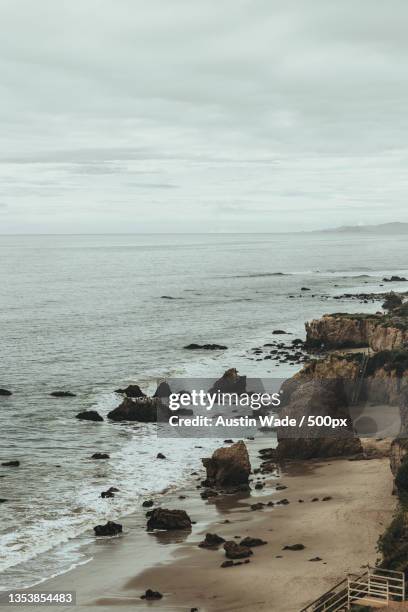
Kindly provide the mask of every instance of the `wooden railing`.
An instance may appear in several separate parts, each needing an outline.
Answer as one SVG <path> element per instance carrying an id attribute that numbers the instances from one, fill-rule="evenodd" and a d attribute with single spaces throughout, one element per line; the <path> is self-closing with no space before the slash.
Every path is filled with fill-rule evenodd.
<path id="1" fill-rule="evenodd" d="M 338 612 L 351 610 L 353 604 L 366 605 L 382 603 L 385 607 L 392 601 L 403 601 L 405 598 L 405 578 L 403 573 L 379 568 L 368 568 L 368 570 L 360 575 L 350 575 L 316 600 L 301 610 L 300 612 Z"/>

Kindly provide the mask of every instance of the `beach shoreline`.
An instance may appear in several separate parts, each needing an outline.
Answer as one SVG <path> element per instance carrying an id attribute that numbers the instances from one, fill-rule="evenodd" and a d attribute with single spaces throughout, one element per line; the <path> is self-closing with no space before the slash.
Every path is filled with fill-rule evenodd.
<path id="1" fill-rule="evenodd" d="M 264 490 L 232 495 L 225 495 L 203 501 L 194 485 L 181 491 L 172 491 L 158 500 L 160 507 L 185 509 L 195 522 L 191 532 L 146 532 L 132 515 L 123 521 L 124 535 L 119 538 L 97 539 L 88 552 L 93 558 L 89 562 L 55 578 L 46 581 L 30 591 L 76 591 L 78 605 L 83 609 L 111 610 L 116 607 L 137 609 L 143 612 L 154 609 L 178 612 L 196 608 L 201 612 L 217 612 L 237 610 L 274 610 L 294 612 L 321 595 L 349 572 L 356 572 L 368 563 L 374 564 L 377 558 L 376 541 L 391 519 L 395 507 L 388 456 L 377 459 L 350 461 L 346 458 L 295 462 L 287 465 L 277 477 L 266 475 Z M 220 568 L 225 558 L 222 546 L 218 550 L 204 550 L 198 547 L 206 531 L 237 541 L 247 536 L 261 538 L 267 541 L 266 545 L 254 548 L 250 563 L 238 567 Z M 160 591 L 164 598 L 154 602 L 146 602 L 140 598 L 147 588 Z M 248 442 L 253 468 L 257 467 L 255 458 L 262 443 L 256 440 Z M 259 501 L 272 501 L 276 505 L 252 512 L 250 505 Z M 302 543 L 306 549 L 298 551 L 282 551 L 283 546 Z M 275 503 L 285 497 L 291 502 L 284 506 Z M 275 487 L 277 483 L 286 485 L 288 489 L 277 491 Z M 310 562 L 318 556 L 322 561 Z"/>

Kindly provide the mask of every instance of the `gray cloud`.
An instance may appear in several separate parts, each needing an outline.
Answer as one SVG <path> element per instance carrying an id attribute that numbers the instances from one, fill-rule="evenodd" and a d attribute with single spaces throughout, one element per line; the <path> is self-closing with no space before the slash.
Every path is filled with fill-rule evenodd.
<path id="1" fill-rule="evenodd" d="M 219 212 L 217 231 L 233 229 L 248 229 L 248 217 L 252 211 L 251 231 L 304 229 L 341 224 L 408 219 L 406 211 L 407 115 L 408 83 L 404 77 L 408 45 L 405 26 L 408 9 L 402 0 L 378 3 L 367 0 L 338 2 L 291 0 L 229 0 L 197 2 L 186 0 L 83 0 L 79 2 L 44 0 L 1 0 L 2 36 L 0 40 L 0 114 L 2 145 L 0 156 L 0 198 L 9 205 L 2 213 L 1 232 L 28 231 L 130 231 L 188 231 L 199 226 L 203 232 L 214 230 L 214 215 Z"/>

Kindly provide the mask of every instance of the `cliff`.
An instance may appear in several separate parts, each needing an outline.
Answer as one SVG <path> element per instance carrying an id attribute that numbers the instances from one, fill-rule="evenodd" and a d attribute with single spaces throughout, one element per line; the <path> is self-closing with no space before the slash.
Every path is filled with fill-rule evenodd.
<path id="1" fill-rule="evenodd" d="M 369 347 L 374 351 L 394 350 L 408 345 L 408 303 L 398 307 L 388 314 L 359 314 L 337 313 L 323 316 L 322 318 L 313 320 L 305 324 L 306 330 L 306 346 L 310 349 L 336 349 Z"/>

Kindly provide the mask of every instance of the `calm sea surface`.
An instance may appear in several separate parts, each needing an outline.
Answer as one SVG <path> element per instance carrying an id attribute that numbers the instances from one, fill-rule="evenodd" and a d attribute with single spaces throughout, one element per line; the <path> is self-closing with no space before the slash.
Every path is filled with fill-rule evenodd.
<path id="1" fill-rule="evenodd" d="M 380 306 L 348 300 L 333 300 L 333 296 L 348 292 L 383 291 L 381 277 L 392 274 L 408 275 L 408 244 L 405 236 L 328 234 L 240 235 L 0 236 L 0 305 L 1 343 L 0 386 L 13 390 L 12 398 L 0 397 L 0 461 L 20 459 L 20 468 L 0 467 L 0 497 L 9 500 L 0 506 L 0 589 L 30 585 L 81 561 L 77 543 L 84 543 L 95 521 L 118 517 L 139 508 L 143 498 L 184 481 L 204 453 L 190 440 L 156 440 L 155 425 L 98 424 L 79 422 L 73 416 L 82 409 L 96 408 L 103 415 L 120 402 L 113 390 L 132 381 L 153 392 L 157 379 L 173 376 L 219 376 L 229 367 L 237 367 L 242 374 L 265 376 L 291 375 L 295 367 L 253 361 L 250 349 L 271 340 L 272 329 L 280 328 L 304 338 L 304 322 L 325 312 L 371 310 Z M 227 344 L 228 350 L 220 352 L 190 352 L 182 348 L 190 342 Z M 120 485 L 121 493 L 112 500 L 101 500 L 100 491 L 112 485 Z M 53 399 L 48 393 L 60 389 L 76 392 L 77 398 Z M 110 452 L 111 459 L 105 463 L 88 460 L 94 451 Z M 159 450 L 170 458 L 158 464 L 154 459 Z M 216 440 L 205 440 L 208 450 L 217 445 Z M 402 282 L 394 289 L 408 289 Z M 312 291 L 299 291 L 304 285 Z"/>

